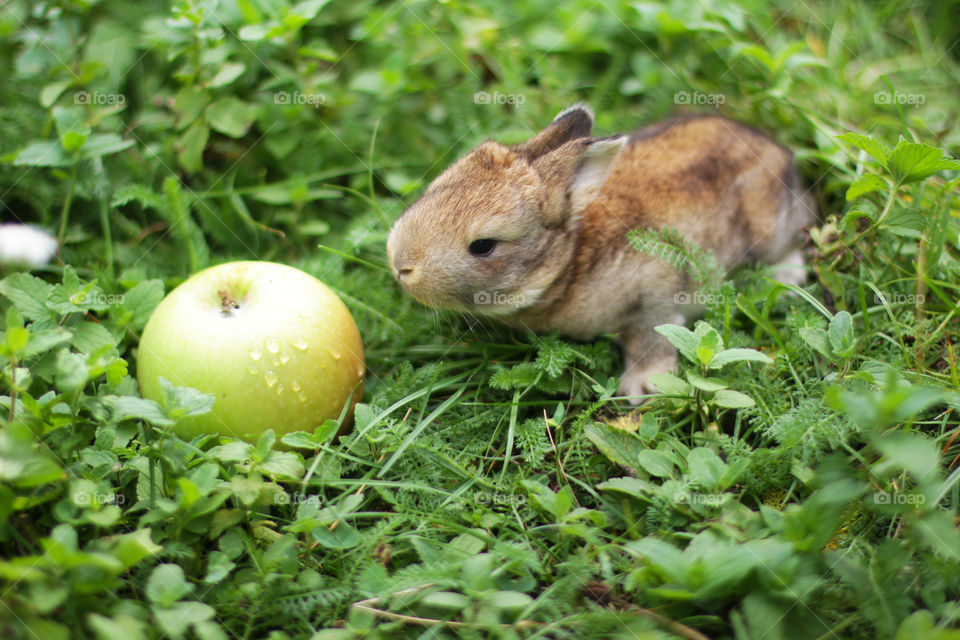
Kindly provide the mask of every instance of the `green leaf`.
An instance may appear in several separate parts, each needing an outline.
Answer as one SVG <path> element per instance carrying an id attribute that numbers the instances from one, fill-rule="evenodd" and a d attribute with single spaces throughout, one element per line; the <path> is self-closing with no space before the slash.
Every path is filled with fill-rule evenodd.
<path id="1" fill-rule="evenodd" d="M 941 170 L 960 170 L 960 163 L 945 155 L 941 149 L 920 143 L 910 142 L 901 139 L 889 157 L 888 168 L 897 184 L 906 184 L 923 180 Z"/>
<path id="2" fill-rule="evenodd" d="M 158 554 L 163 550 L 162 546 L 156 544 L 152 541 L 150 529 L 143 528 L 130 533 L 114 536 L 114 546 L 112 550 L 113 555 L 120 561 L 125 569 L 129 569 L 145 559 Z"/>
<path id="3" fill-rule="evenodd" d="M 26 358 L 31 356 L 51 351 L 55 347 L 71 340 L 73 334 L 59 327 L 58 328 L 35 332 L 31 332 L 30 339 L 23 352 L 21 357 Z"/>
<path id="4" fill-rule="evenodd" d="M 207 394 L 192 388 L 175 386 L 164 377 L 160 377 L 160 382 L 163 392 L 164 399 L 163 404 L 166 414 L 173 419 L 178 420 L 183 417 L 193 415 L 200 415 L 209 413 L 215 403 L 215 397 L 211 394 Z"/>
<path id="5" fill-rule="evenodd" d="M 153 612 L 159 628 L 164 634 L 176 639 L 182 638 L 188 629 L 192 626 L 196 632 L 206 623 L 214 619 L 215 611 L 211 606 L 201 602 L 189 601 L 175 603 L 167 607 L 154 607 Z"/>
<path id="6" fill-rule="evenodd" d="M 336 420 L 328 419 L 311 434 L 307 432 L 300 431 L 288 433 L 281 437 L 281 442 L 289 447 L 313 450 L 321 447 L 339 430 L 340 425 Z"/>
<path id="7" fill-rule="evenodd" d="M 549 377 L 554 378 L 560 376 L 563 372 L 576 358 L 576 353 L 572 346 L 555 335 L 549 335 L 543 338 L 536 339 L 536 345 L 539 350 L 534 364 L 539 369 L 545 372 Z"/>
<path id="8" fill-rule="evenodd" d="M 628 468 L 635 468 L 638 453 L 645 449 L 641 441 L 635 435 L 620 429 L 615 428 L 603 423 L 594 423 L 584 427 L 584 435 L 599 449 L 602 454 L 615 463 Z"/>
<path id="9" fill-rule="evenodd" d="M 80 150 L 80 157 L 87 159 L 96 158 L 117 153 L 127 149 L 134 145 L 134 140 L 124 140 L 119 136 L 115 134 L 96 134 L 88 137 Z"/>
<path id="10" fill-rule="evenodd" d="M 323 546 L 332 549 L 344 549 L 354 547 L 359 543 L 360 539 L 359 531 L 350 524 L 344 521 L 339 521 L 332 525 L 325 525 L 317 527 L 312 531 L 312 537 Z"/>
<path id="11" fill-rule="evenodd" d="M 698 447 L 691 450 L 687 456 L 687 466 L 690 477 L 702 488 L 706 490 L 722 490 L 726 488 L 722 484 L 722 480 L 727 470 L 727 466 L 713 450 L 703 447 Z"/>
<path id="12" fill-rule="evenodd" d="M 917 434 L 898 432 L 892 432 L 876 440 L 875 445 L 886 458 L 886 462 L 904 470 L 911 474 L 915 480 L 921 483 L 931 483 L 937 478 L 941 455 L 936 444 L 927 437 Z"/>
<path id="13" fill-rule="evenodd" d="M 835 356 L 831 347 L 829 337 L 825 330 L 818 328 L 805 326 L 799 329 L 799 335 L 809 346 L 829 360 L 833 360 Z"/>
<path id="14" fill-rule="evenodd" d="M 892 234 L 903 237 L 909 237 L 917 239 L 921 238 L 923 230 L 927 227 L 927 219 L 921 211 L 912 207 L 898 207 L 892 209 L 881 224 L 881 228 Z"/>
<path id="15" fill-rule="evenodd" d="M 667 373 L 652 374 L 647 379 L 656 386 L 657 390 L 662 394 L 667 395 L 686 396 L 690 394 L 691 389 L 688 383 L 675 375 Z"/>
<path id="16" fill-rule="evenodd" d="M 666 337 L 673 346 L 677 348 L 680 353 L 690 361 L 695 363 L 699 362 L 697 355 L 697 350 L 699 343 L 699 337 L 691 331 L 681 326 L 670 324 L 656 326 L 654 330 Z"/>
<path id="17" fill-rule="evenodd" d="M 890 151 L 889 147 L 882 142 L 868 136 L 850 132 L 852 133 L 839 134 L 838 138 L 849 145 L 861 148 L 878 161 L 882 166 L 886 167 Z"/>
<path id="18" fill-rule="evenodd" d="M 85 144 L 91 132 L 90 128 L 84 120 L 82 109 L 75 107 L 55 107 L 53 113 L 60 142 L 64 150 L 72 156 Z"/>
<path id="19" fill-rule="evenodd" d="M 203 153 L 206 148 L 211 130 L 204 124 L 196 122 L 182 134 L 177 142 L 178 154 L 177 153 L 178 162 L 183 169 L 192 173 L 199 172 L 203 167 Z"/>
<path id="20" fill-rule="evenodd" d="M 697 359 L 701 365 L 709 366 L 717 352 L 721 348 L 721 340 L 718 332 L 712 328 L 708 331 L 705 331 L 699 338 L 699 342 L 696 351 Z"/>
<path id="21" fill-rule="evenodd" d="M 175 423 L 165 415 L 161 407 L 155 402 L 151 400 L 132 396 L 124 396 L 108 395 L 103 398 L 103 403 L 110 409 L 113 420 L 117 422 L 130 419 L 140 419 L 160 427 L 171 426 Z"/>
<path id="22" fill-rule="evenodd" d="M 493 592 L 485 600 L 486 604 L 498 609 L 518 612 L 522 610 L 533 602 L 533 598 L 525 593 L 509 590 Z"/>
<path id="23" fill-rule="evenodd" d="M 59 141 L 37 141 L 29 144 L 19 153 L 14 161 L 14 166 L 47 166 L 52 167 L 72 165 L 76 159 L 65 151 Z"/>
<path id="24" fill-rule="evenodd" d="M 257 108 L 233 97 L 226 97 L 212 103 L 205 109 L 205 119 L 211 128 L 223 134 L 233 138 L 239 138 L 245 135 L 257 116 Z"/>
<path id="25" fill-rule="evenodd" d="M 9 355 L 16 355 L 26 347 L 30 339 L 30 333 L 27 329 L 23 327 L 23 321 L 22 316 L 16 307 L 12 307 L 7 311 L 6 322 L 7 327 L 5 339 L 6 353 Z"/>
<path id="26" fill-rule="evenodd" d="M 751 407 L 755 405 L 755 401 L 747 395 L 733 390 L 726 389 L 717 392 L 711 399 L 713 403 L 720 407 L 734 409 Z"/>
<path id="27" fill-rule="evenodd" d="M 850 184 L 846 193 L 846 199 L 848 202 L 868 193 L 884 190 L 888 188 L 887 182 L 881 177 L 877 175 L 868 173 L 860 176 Z"/>
<path id="28" fill-rule="evenodd" d="M 33 321 L 56 318 L 46 304 L 53 287 L 41 279 L 26 273 L 14 273 L 0 281 L 0 292 L 12 301 L 26 319 Z"/>
<path id="29" fill-rule="evenodd" d="M 839 311 L 830 322 L 828 334 L 830 344 L 834 353 L 841 357 L 846 358 L 853 354 L 855 346 L 855 338 L 852 323 L 852 317 L 847 311 Z"/>
<path id="30" fill-rule="evenodd" d="M 266 459 L 261 462 L 258 466 L 259 469 L 281 481 L 297 482 L 302 479 L 305 469 L 298 455 L 293 453 L 277 451 L 270 452 Z"/>
<path id="31" fill-rule="evenodd" d="M 638 452 L 637 459 L 637 463 L 648 473 L 656 477 L 671 477 L 673 473 L 674 467 L 673 462 L 668 455 L 661 451 L 653 449 L 645 449 Z"/>
<path id="32" fill-rule="evenodd" d="M 233 440 L 224 444 L 212 448 L 209 453 L 215 458 L 224 462 L 242 463 L 248 459 L 253 455 L 254 449 L 253 445 L 240 440 Z"/>
<path id="33" fill-rule="evenodd" d="M 909 531 L 917 536 L 939 555 L 953 562 L 960 560 L 960 535 L 955 524 L 953 514 L 944 511 L 934 509 L 923 513 L 921 517 L 909 525 Z"/>
<path id="34" fill-rule="evenodd" d="M 150 316 L 162 300 L 164 296 L 164 286 L 162 280 L 146 280 L 139 283 L 124 294 L 122 299 L 121 306 L 130 312 L 129 324 L 132 329 L 136 331 L 142 330 Z"/>
<path id="35" fill-rule="evenodd" d="M 66 393 L 73 393 L 83 388 L 88 380 L 90 372 L 85 359 L 81 355 L 71 352 L 66 349 L 61 349 L 58 353 L 56 360 L 56 387 Z"/>
<path id="36" fill-rule="evenodd" d="M 120 637 L 129 640 L 148 640 L 147 624 L 128 613 L 121 612 L 109 617 L 96 613 L 90 613 L 87 618 L 87 623 L 94 632 L 98 640 L 115 640 Z"/>
<path id="37" fill-rule="evenodd" d="M 459 593 L 446 591 L 439 591 L 425 595 L 420 601 L 421 604 L 429 607 L 454 611 L 459 611 L 464 609 L 470 605 L 471 600 L 465 596 Z"/>
<path id="38" fill-rule="evenodd" d="M 686 375 L 687 379 L 693 387 L 708 392 L 713 392 L 722 389 L 728 388 L 729 385 L 723 380 L 716 378 L 706 378 L 695 373 L 687 371 Z"/>
<path id="39" fill-rule="evenodd" d="M 749 361 L 760 362 L 766 364 L 771 364 L 774 362 L 770 357 L 763 353 L 753 349 L 741 348 L 726 349 L 717 354 L 710 362 L 709 369 L 718 369 L 730 363 Z"/>
<path id="40" fill-rule="evenodd" d="M 898 629 L 894 640 L 916 640 L 921 638 L 925 640 L 960 640 L 960 633 L 954 629 L 945 628 L 938 626 L 936 618 L 929 610 L 923 609 L 912 613 L 903 620 Z"/>
<path id="41" fill-rule="evenodd" d="M 236 563 L 231 560 L 223 551 L 211 551 L 208 557 L 207 574 L 204 579 L 205 584 L 215 584 L 221 581 L 229 575 L 232 570 L 236 567 Z"/>
<path id="42" fill-rule="evenodd" d="M 201 115 L 203 110 L 210 102 L 211 98 L 209 92 L 195 87 L 183 86 L 176 94 L 174 98 L 174 108 L 177 113 L 176 129 L 180 130 L 188 125 L 196 123 L 200 126 Z"/>
<path id="43" fill-rule="evenodd" d="M 219 70 L 216 74 L 206 85 L 210 88 L 214 88 L 228 85 L 238 78 L 246 69 L 246 64 L 237 62 L 227 62 L 221 66 Z"/>
<path id="44" fill-rule="evenodd" d="M 86 354 L 92 354 L 97 352 L 106 346 L 115 347 L 117 342 L 113 335 L 102 324 L 90 321 L 83 321 L 72 327 L 73 331 L 72 345 L 80 352 Z"/>
<path id="45" fill-rule="evenodd" d="M 152 572 L 146 584 L 145 594 L 149 600 L 164 607 L 168 607 L 188 594 L 191 590 L 190 585 L 186 582 L 183 569 L 177 564 L 164 563 L 157 566 Z"/>
<path id="46" fill-rule="evenodd" d="M 69 78 L 62 80 L 55 81 L 45 85 L 41 90 L 39 100 L 42 107 L 49 108 L 54 104 L 63 92 L 74 82 Z"/>
<path id="47" fill-rule="evenodd" d="M 640 540 L 635 540 L 624 545 L 625 549 L 641 557 L 644 562 L 656 567 L 665 574 L 668 581 L 681 581 L 686 571 L 687 563 L 680 549 L 665 541 L 654 537 L 648 537 Z"/>

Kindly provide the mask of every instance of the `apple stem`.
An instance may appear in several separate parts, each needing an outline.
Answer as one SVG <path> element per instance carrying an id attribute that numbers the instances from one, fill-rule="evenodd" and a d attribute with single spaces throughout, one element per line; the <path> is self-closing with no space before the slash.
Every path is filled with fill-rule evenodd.
<path id="1" fill-rule="evenodd" d="M 234 310 L 239 309 L 239 305 L 237 301 L 224 290 L 219 290 L 218 294 L 221 298 L 221 312 L 225 315 L 230 315 Z"/>

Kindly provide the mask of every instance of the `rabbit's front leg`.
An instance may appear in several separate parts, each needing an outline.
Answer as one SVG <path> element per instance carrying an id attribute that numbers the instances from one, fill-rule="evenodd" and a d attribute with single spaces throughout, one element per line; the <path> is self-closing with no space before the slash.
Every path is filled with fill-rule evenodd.
<path id="1" fill-rule="evenodd" d="M 621 377 L 619 388 L 620 395 L 628 396 L 631 403 L 639 404 L 646 400 L 643 396 L 658 393 L 655 387 L 648 378 L 654 374 L 674 371 L 677 366 L 677 351 L 666 337 L 655 331 L 654 327 L 664 323 L 684 324 L 684 316 L 678 313 L 663 309 L 658 313 L 645 313 L 620 334 L 624 365 L 624 371 Z"/>

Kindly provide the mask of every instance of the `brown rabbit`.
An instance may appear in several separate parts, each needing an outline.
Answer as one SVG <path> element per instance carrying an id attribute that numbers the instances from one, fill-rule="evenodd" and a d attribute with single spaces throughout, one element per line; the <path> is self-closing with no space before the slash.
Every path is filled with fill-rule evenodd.
<path id="1" fill-rule="evenodd" d="M 491 141 L 480 144 L 435 179 L 420 198 L 399 217 L 387 242 L 388 259 L 397 280 L 416 299 L 432 307 L 457 309 L 495 317 L 509 324 L 539 332 L 555 331 L 575 339 L 590 339 L 604 333 L 619 333 L 626 361 L 619 392 L 632 397 L 654 391 L 647 377 L 676 367 L 677 352 L 653 327 L 665 323 L 680 323 L 702 311 L 685 292 L 697 286 L 660 259 L 632 248 L 626 239 L 629 229 L 671 227 L 713 253 L 724 269 L 752 260 L 790 265 L 782 280 L 800 283 L 805 277 L 800 230 L 814 220 L 813 208 L 800 188 L 791 152 L 751 128 L 715 115 L 682 116 L 646 127 L 630 136 L 590 137 L 594 117 L 586 106 L 576 105 L 559 113 L 550 125 L 527 142 L 510 147 Z"/>

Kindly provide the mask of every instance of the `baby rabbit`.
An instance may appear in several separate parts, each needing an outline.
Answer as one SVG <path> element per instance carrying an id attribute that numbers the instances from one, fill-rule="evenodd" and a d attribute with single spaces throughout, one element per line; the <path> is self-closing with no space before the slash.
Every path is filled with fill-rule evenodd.
<path id="1" fill-rule="evenodd" d="M 511 147 L 487 140 L 458 160 L 430 184 L 423 195 L 398 218 L 388 237 L 387 254 L 393 273 L 404 289 L 425 305 L 492 316 L 514 326 L 587 340 L 611 331 L 619 334 L 625 362 L 619 393 L 634 397 L 654 391 L 648 376 L 676 368 L 677 352 L 653 327 L 665 323 L 680 323 L 701 312 L 678 293 L 697 286 L 660 259 L 632 248 L 627 239 L 629 229 L 670 227 L 714 254 L 724 269 L 752 260 L 791 264 L 791 272 L 780 280 L 804 281 L 801 228 L 815 220 L 812 205 L 801 191 L 791 152 L 751 128 L 715 115 L 682 116 L 646 127 L 633 134 L 591 138 L 594 117 L 588 107 L 577 105 L 560 112 L 549 126 L 528 141 Z"/>

